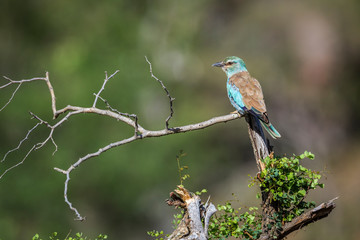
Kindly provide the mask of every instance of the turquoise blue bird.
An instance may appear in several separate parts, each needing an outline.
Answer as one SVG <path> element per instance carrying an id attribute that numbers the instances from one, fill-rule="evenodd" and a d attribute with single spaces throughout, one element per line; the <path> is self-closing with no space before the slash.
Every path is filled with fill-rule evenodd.
<path id="1" fill-rule="evenodd" d="M 245 62 L 240 58 L 235 56 L 231 56 L 226 58 L 222 61 L 214 64 L 211 66 L 220 67 L 226 73 L 227 77 L 227 93 L 231 103 L 234 107 L 241 115 L 246 114 L 250 114 L 254 116 L 259 120 L 261 124 L 274 139 L 281 137 L 280 133 L 276 130 L 269 120 L 260 83 L 254 78 L 250 75 L 246 67 Z"/>

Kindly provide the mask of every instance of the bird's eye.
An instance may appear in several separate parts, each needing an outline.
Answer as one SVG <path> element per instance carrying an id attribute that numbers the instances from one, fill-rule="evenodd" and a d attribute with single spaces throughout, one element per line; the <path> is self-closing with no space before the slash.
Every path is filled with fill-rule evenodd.
<path id="1" fill-rule="evenodd" d="M 235 63 L 231 61 L 230 61 L 225 64 L 227 65 L 231 65 Z"/>

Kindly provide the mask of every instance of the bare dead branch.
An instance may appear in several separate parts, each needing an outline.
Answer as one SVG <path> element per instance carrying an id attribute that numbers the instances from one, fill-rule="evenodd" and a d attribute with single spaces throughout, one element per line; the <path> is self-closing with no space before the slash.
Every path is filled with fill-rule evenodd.
<path id="1" fill-rule="evenodd" d="M 34 149 L 37 150 L 41 148 L 42 148 L 50 139 L 55 147 L 54 153 L 53 151 L 52 155 L 53 155 L 57 152 L 58 148 L 58 147 L 53 138 L 53 133 L 56 127 L 51 126 L 48 122 L 43 120 L 39 117 L 31 112 L 30 113 L 31 116 L 39 121 L 39 123 L 44 125 L 51 130 L 48 136 L 44 141 L 37 144 L 38 146 Z"/>
<path id="2" fill-rule="evenodd" d="M 166 129 L 154 131 L 147 130 L 143 128 L 139 128 L 140 135 L 135 135 L 126 139 L 116 142 L 110 144 L 104 147 L 93 153 L 88 154 L 80 159 L 66 170 L 64 170 L 57 168 L 53 169 L 68 176 L 74 169 L 84 162 L 91 158 L 96 157 L 109 150 L 113 148 L 133 142 L 137 140 L 146 138 L 155 137 L 159 137 L 179 133 L 183 133 L 191 131 L 203 129 L 218 123 L 221 123 L 237 119 L 241 117 L 237 114 L 230 114 L 222 116 L 213 118 L 203 122 L 184 126 L 174 128 L 168 130 Z M 73 209 L 72 205 L 69 204 L 66 196 L 65 200 L 71 208 L 77 214 L 79 219 L 83 219 L 78 213 L 78 212 Z M 67 189 L 67 185 L 69 181 L 66 181 L 66 191 Z M 81 112 L 80 109 L 77 113 Z"/>
<path id="3" fill-rule="evenodd" d="M 109 78 L 106 70 L 105 73 L 105 79 L 101 88 L 98 92 L 99 93 L 95 94 L 95 99 L 92 107 L 95 108 L 96 106 L 97 101 L 101 93 L 105 88 L 105 86 L 108 81 L 109 80 L 115 76 L 119 71 L 120 70 L 116 70 Z"/>
<path id="4" fill-rule="evenodd" d="M 1 111 L 5 108 L 6 108 L 7 105 L 11 102 L 19 88 L 21 87 L 22 83 L 19 83 L 19 84 L 12 94 L 12 95 L 8 101 L 0 110 Z"/>
<path id="5" fill-rule="evenodd" d="M 338 197 L 321 204 L 313 209 L 297 217 L 290 222 L 285 224 L 281 233 L 278 238 L 278 239 L 282 239 L 284 238 L 292 232 L 302 228 L 308 225 L 309 224 L 319 220 L 325 217 L 327 217 L 336 206 L 334 201 L 338 199 Z"/>
<path id="6" fill-rule="evenodd" d="M 5 153 L 4 157 L 3 158 L 0 162 L 4 162 L 7 157 L 10 153 L 15 151 L 18 150 L 25 141 L 28 140 L 29 136 L 41 123 L 37 123 L 34 127 L 29 130 L 28 131 L 25 137 L 21 140 L 20 141 L 17 147 L 14 148 Z"/>
<path id="7" fill-rule="evenodd" d="M 40 125 L 44 125 L 48 128 L 50 129 L 49 135 L 45 139 L 44 141 L 34 144 L 30 151 L 28 152 L 23 160 L 17 164 L 4 171 L 0 178 L 6 174 L 7 172 L 20 165 L 21 165 L 30 154 L 33 150 L 37 150 L 41 148 L 50 140 L 52 140 L 51 141 L 55 147 L 53 154 L 53 156 L 58 149 L 58 147 L 56 143 L 53 138 L 53 134 L 56 128 L 62 124 L 64 122 L 72 115 L 79 113 L 79 111 L 75 111 L 69 113 L 62 119 L 53 126 L 48 123 L 48 122 L 43 120 L 32 112 L 29 112 L 32 117 L 33 118 L 39 121 L 33 128 L 29 130 L 25 137 L 21 140 L 16 148 L 10 150 L 6 153 L 1 161 L 1 162 L 5 161 L 6 157 L 12 152 L 19 150 L 23 142 L 27 140 L 30 134 L 31 133 Z"/>
<path id="8" fill-rule="evenodd" d="M 169 99 L 169 101 L 170 113 L 165 122 L 166 128 L 167 129 L 169 129 L 169 121 L 172 117 L 174 112 L 173 109 L 173 102 L 175 99 L 176 98 L 172 98 L 168 90 L 160 79 L 157 78 L 153 73 L 152 69 L 152 65 L 151 63 L 145 55 L 145 58 L 147 62 L 149 65 L 151 76 L 153 78 L 159 82 L 166 93 Z"/>
<path id="9" fill-rule="evenodd" d="M 30 153 L 36 149 L 37 145 L 36 143 L 27 153 L 21 161 L 11 167 L 7 169 L 0 175 L 0 179 L 8 172 L 15 168 L 24 163 L 24 162 L 30 154 Z"/>
<path id="10" fill-rule="evenodd" d="M 106 99 L 102 98 L 100 95 L 99 97 L 111 111 L 123 116 L 131 118 L 134 118 L 135 125 L 134 127 L 135 131 L 135 135 L 139 134 L 138 133 L 138 118 L 136 114 L 132 114 L 126 113 L 121 112 L 111 106 Z"/>
<path id="11" fill-rule="evenodd" d="M 53 156 L 58 149 L 58 147 L 53 138 L 53 133 L 56 127 L 51 125 L 47 122 L 43 120 L 32 112 L 28 112 L 32 117 L 34 119 L 38 120 L 38 122 L 34 127 L 29 130 L 25 137 L 21 140 L 20 141 L 17 147 L 8 151 L 0 162 L 4 162 L 7 157 L 10 153 L 20 149 L 21 145 L 27 140 L 29 139 L 29 135 L 40 125 L 45 125 L 46 127 L 50 129 L 50 133 L 44 141 L 36 143 L 32 147 L 21 161 L 11 167 L 7 169 L 1 174 L 0 179 L 8 172 L 22 164 L 31 153 L 32 152 L 41 148 L 50 140 L 52 140 L 51 141 L 55 147 L 53 154 Z"/>
<path id="12" fill-rule="evenodd" d="M 70 176 L 68 172 L 66 175 L 66 180 L 64 186 L 65 184 L 64 191 L 64 197 L 65 201 L 68 205 L 71 210 L 75 212 L 76 216 L 75 220 L 77 220 L 82 221 L 86 219 L 86 217 L 82 217 L 76 208 L 72 206 L 72 204 L 68 199 L 67 194 L 68 188 L 68 184 L 70 180 Z"/>
<path id="13" fill-rule="evenodd" d="M 37 81 L 38 80 L 42 80 L 46 81 L 46 78 L 36 78 L 26 79 L 15 81 L 5 76 L 3 76 L 5 79 L 9 81 L 8 83 L 1 86 L 0 85 L 0 89 L 2 89 L 14 84 L 18 84 L 17 88 L 14 90 L 10 98 L 6 104 L 2 107 L 0 108 L 0 112 L 1 111 L 8 106 L 13 99 L 15 95 L 19 89 L 21 87 L 22 83 L 29 82 Z"/>
<path id="14" fill-rule="evenodd" d="M 217 210 L 214 204 L 210 203 L 209 202 L 210 196 L 206 204 L 205 205 L 204 223 L 204 231 L 206 235 L 206 238 L 208 238 L 208 230 L 210 222 L 211 217 L 215 214 Z"/>
<path id="15" fill-rule="evenodd" d="M 33 113 L 31 112 L 28 113 L 31 115 L 33 119 L 37 119 L 41 125 L 42 124 L 43 124 L 50 128 L 51 128 L 51 126 L 48 122 L 43 120 L 39 117 Z"/>
<path id="16" fill-rule="evenodd" d="M 170 114 L 166 120 L 165 129 L 152 131 L 144 128 L 138 123 L 137 115 L 133 114 L 123 113 L 112 107 L 105 99 L 100 96 L 109 80 L 115 76 L 119 71 L 115 71 L 110 77 L 105 72 L 105 79 L 97 94 L 95 94 L 95 99 L 91 107 L 82 107 L 69 105 L 59 110 L 56 109 L 56 99 L 54 91 L 49 78 L 49 74 L 47 71 L 45 78 L 35 78 L 16 81 L 6 77 L 5 78 L 10 82 L 0 87 L 0 89 L 4 88 L 13 84 L 19 84 L 18 89 L 21 83 L 42 80 L 46 82 L 51 96 L 51 107 L 54 119 L 58 118 L 61 115 L 65 114 L 65 116 L 52 125 L 42 119 L 33 113 L 30 113 L 32 117 L 39 122 L 26 134 L 25 138 L 20 141 L 17 147 L 6 153 L 2 161 L 4 161 L 8 154 L 14 151 L 19 150 L 24 141 L 28 139 L 30 134 L 40 125 L 43 125 L 50 129 L 49 133 L 45 139 L 41 142 L 36 143 L 26 155 L 23 160 L 3 172 L 0 178 L 12 169 L 22 164 L 32 151 L 42 148 L 47 143 L 51 141 L 55 148 L 54 154 L 57 151 L 58 147 L 54 140 L 53 135 L 56 128 L 60 126 L 66 121 L 68 121 L 71 117 L 79 114 L 88 113 L 96 114 L 110 117 L 123 122 L 131 127 L 135 129 L 135 134 L 130 137 L 107 145 L 95 152 L 86 155 L 80 158 L 66 170 L 55 168 L 54 169 L 66 176 L 64 191 L 64 198 L 71 210 L 75 212 L 77 220 L 83 220 L 84 219 L 68 199 L 68 185 L 70 181 L 70 173 L 77 167 L 91 158 L 96 157 L 111 149 L 134 141 L 140 139 L 152 137 L 160 137 L 173 134 L 180 133 L 203 129 L 218 123 L 222 123 L 240 118 L 241 116 L 237 114 L 230 114 L 212 118 L 203 122 L 176 127 L 169 128 L 169 121 L 173 115 L 173 108 L 172 103 L 174 100 L 165 86 L 164 83 L 155 76 L 152 71 L 152 66 L 149 60 L 145 57 L 146 60 L 150 68 L 151 77 L 158 81 L 166 93 L 170 101 Z M 101 99 L 106 105 L 109 110 L 100 109 L 96 107 L 97 99 Z M 10 103 L 17 90 L 15 91 L 9 101 Z"/>
<path id="17" fill-rule="evenodd" d="M 25 79 L 16 81 L 9 78 L 5 76 L 3 76 L 5 79 L 9 81 L 8 83 L 1 86 L 0 85 L 0 89 L 2 89 L 14 84 L 19 84 L 12 94 L 11 98 L 9 100 L 0 110 L 1 111 L 13 100 L 14 96 L 23 83 L 38 81 L 38 80 L 45 81 L 47 85 L 51 96 L 52 108 L 53 114 L 55 114 L 56 110 L 56 101 L 55 94 L 53 88 L 49 79 L 49 74 L 47 71 L 45 75 L 45 78 L 38 77 L 29 79 Z"/>
<path id="18" fill-rule="evenodd" d="M 181 186 L 177 186 L 179 187 L 173 191 L 175 192 L 170 193 L 171 200 L 167 200 L 168 204 L 172 206 L 184 208 L 185 213 L 180 223 L 175 230 L 167 239 L 170 240 L 191 240 L 189 239 L 206 240 L 208 236 L 207 232 L 211 216 L 217 211 L 214 205 L 208 201 L 205 205 L 201 203 L 200 197 L 190 192 L 186 189 Z"/>
<path id="19" fill-rule="evenodd" d="M 54 170 L 55 170 L 62 173 L 66 175 L 66 179 L 64 185 L 64 199 L 66 203 L 69 207 L 71 210 L 75 212 L 76 216 L 75 220 L 82 221 L 86 219 L 86 217 L 82 217 L 76 208 L 72 206 L 72 204 L 68 199 L 67 193 L 68 191 L 68 184 L 70 180 L 70 172 L 65 171 L 58 168 L 54 168 Z"/>
<path id="20" fill-rule="evenodd" d="M 126 115 L 119 114 L 109 110 L 104 110 L 96 108 L 90 107 L 91 108 L 86 108 L 75 106 L 71 106 L 69 105 L 64 108 L 57 111 L 55 115 L 56 118 L 60 115 L 67 112 L 74 113 L 71 115 L 82 113 L 93 113 L 95 114 L 107 116 L 123 122 L 134 128 L 136 127 L 135 121 L 130 118 L 125 116 Z M 144 130 L 144 128 L 139 125 L 138 126 L 139 130 Z"/>
<path id="21" fill-rule="evenodd" d="M 49 90 L 51 97 L 52 106 L 53 116 L 55 115 L 56 109 L 56 99 L 55 95 L 54 90 L 49 79 L 49 74 L 47 71 L 46 74 L 45 80 Z"/>
<path id="22" fill-rule="evenodd" d="M 70 173 L 83 162 L 93 157 L 98 156 L 104 152 L 114 147 L 120 146 L 135 140 L 137 136 L 131 136 L 133 137 L 114 143 L 112 143 L 103 148 L 101 148 L 96 152 L 87 155 L 81 158 L 75 163 L 68 168 L 67 170 L 63 170 L 58 168 L 54 168 L 54 171 L 55 170 L 66 175 L 66 179 L 65 183 L 64 194 L 65 202 L 69 205 L 70 209 L 74 211 L 77 217 L 76 220 L 81 220 L 81 221 L 85 219 L 86 218 L 82 217 L 76 208 L 72 206 L 72 204 L 68 199 L 67 194 L 68 190 L 68 186 L 70 179 Z"/>
<path id="23" fill-rule="evenodd" d="M 0 85 L 0 89 L 5 88 L 13 84 L 19 84 L 27 82 L 31 82 L 39 80 L 46 80 L 45 78 L 35 77 L 36 78 L 26 79 L 16 81 L 9 78 L 5 76 L 3 76 L 5 79 L 9 81 L 10 82 L 1 86 Z"/>

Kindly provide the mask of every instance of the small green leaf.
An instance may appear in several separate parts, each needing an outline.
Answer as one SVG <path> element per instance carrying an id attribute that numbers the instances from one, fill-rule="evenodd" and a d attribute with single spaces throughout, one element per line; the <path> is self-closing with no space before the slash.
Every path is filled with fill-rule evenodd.
<path id="1" fill-rule="evenodd" d="M 33 238 L 31 239 L 34 240 L 39 240 L 39 234 L 35 234 Z"/>
<path id="2" fill-rule="evenodd" d="M 306 195 L 306 191 L 303 189 L 299 191 L 298 190 L 298 194 L 303 197 L 304 196 Z"/>

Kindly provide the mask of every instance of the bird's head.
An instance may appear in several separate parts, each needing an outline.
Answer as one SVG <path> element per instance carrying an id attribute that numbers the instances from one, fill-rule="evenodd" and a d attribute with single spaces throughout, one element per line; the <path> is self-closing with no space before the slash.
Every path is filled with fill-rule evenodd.
<path id="1" fill-rule="evenodd" d="M 227 74 L 228 77 L 230 77 L 234 74 L 245 71 L 247 71 L 245 63 L 241 58 L 234 56 L 229 56 L 231 57 L 226 57 L 223 61 L 215 63 L 211 66 L 217 67 L 221 67 L 223 71 Z"/>

